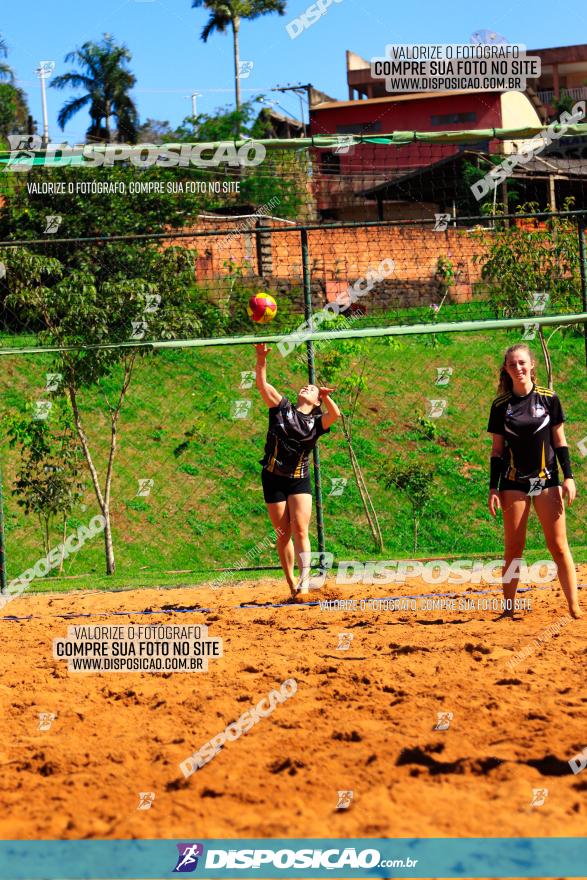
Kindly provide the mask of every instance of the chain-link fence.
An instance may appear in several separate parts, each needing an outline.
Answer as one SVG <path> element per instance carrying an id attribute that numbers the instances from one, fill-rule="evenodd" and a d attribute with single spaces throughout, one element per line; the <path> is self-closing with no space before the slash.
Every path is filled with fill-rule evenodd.
<path id="1" fill-rule="evenodd" d="M 322 440 L 322 502 L 327 552 L 359 558 L 411 554 L 483 553 L 497 548 L 499 536 L 486 511 L 487 413 L 494 395 L 503 349 L 514 341 L 526 340 L 534 350 L 542 383 L 553 382 L 569 414 L 568 434 L 580 482 L 587 450 L 584 323 L 569 316 L 584 313 L 582 214 L 500 218 L 459 225 L 377 223 L 286 229 L 280 226 L 230 231 L 207 230 L 178 239 L 33 243 L 3 248 L 3 468 L 7 570 L 12 578 L 107 508 L 111 529 L 105 562 L 128 583 L 156 577 L 165 582 L 203 572 L 271 566 L 276 562 L 272 532 L 264 509 L 259 476 L 268 413 L 255 387 L 253 347 L 239 335 L 280 337 L 269 358 L 269 381 L 291 399 L 308 377 L 308 334 L 313 330 L 348 333 L 312 345 L 316 382 L 333 385 L 348 423 Z M 85 587 L 105 570 L 104 535 L 87 539 L 63 561 L 62 570 Z M 431 491 L 420 511 L 407 493 L 389 491 L 389 467 L 427 473 Z M 249 298 L 262 290 L 274 295 L 278 313 L 270 325 L 254 325 L 246 314 Z M 413 324 L 422 325 L 417 334 L 355 339 L 356 331 L 395 327 L 401 335 Z M 470 321 L 514 319 L 517 325 L 469 332 Z M 580 503 L 571 511 L 571 533 L 585 534 L 585 510 Z M 190 349 L 177 341 L 190 337 L 204 346 Z M 462 332 L 440 333 L 447 321 Z M 540 546 L 539 532 L 531 532 L 530 545 Z M 214 337 L 235 345 L 205 344 Z M 220 256 L 226 246 L 230 264 Z"/>
<path id="2" fill-rule="evenodd" d="M 429 322 L 439 319 L 454 321 L 508 317 L 523 312 L 547 315 L 582 311 L 584 303 L 585 221 L 587 210 L 565 211 L 454 219 L 444 213 L 429 221 L 381 221 L 292 226 L 256 219 L 253 228 L 244 229 L 235 219 L 208 220 L 200 230 L 122 236 L 106 240 L 101 236 L 72 239 L 48 238 L 4 242 L 2 269 L 4 294 L 2 321 L 4 347 L 22 344 L 30 330 L 44 330 L 16 294 L 33 272 L 41 279 L 53 272 L 52 282 L 62 283 L 65 276 L 99 287 L 141 279 L 146 308 L 133 315 L 132 328 L 122 322 L 118 329 L 112 326 L 103 342 L 156 341 L 190 336 L 235 336 L 253 330 L 246 308 L 251 295 L 268 292 L 280 303 L 270 329 L 275 333 L 289 332 L 303 313 L 308 290 L 314 312 L 328 306 L 336 314 L 360 315 L 364 325 Z M 156 289 L 163 279 L 181 291 L 181 302 L 193 313 L 191 326 L 172 321 L 166 326 L 165 305 Z M 517 256 L 516 265 L 507 263 L 508 251 Z M 26 344 L 38 345 L 33 334 Z"/>

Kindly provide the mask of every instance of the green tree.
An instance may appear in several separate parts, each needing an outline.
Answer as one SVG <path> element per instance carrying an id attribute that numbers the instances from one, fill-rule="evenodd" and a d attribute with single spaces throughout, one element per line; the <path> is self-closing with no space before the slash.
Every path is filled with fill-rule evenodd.
<path id="1" fill-rule="evenodd" d="M 557 119 L 565 111 L 570 114 L 576 102 L 574 98 L 568 93 L 563 90 L 560 93 L 558 98 L 554 96 L 552 103 L 555 113 L 554 111 L 553 119 Z"/>
<path id="2" fill-rule="evenodd" d="M 16 132 L 23 132 L 27 130 L 29 109 L 24 91 L 14 84 L 14 73 L 9 65 L 0 60 L 0 80 L 5 80 L 0 83 L 0 138 L 5 139 L 8 134 Z M 7 58 L 7 47 L 5 42 L 0 36 L 0 58 Z"/>
<path id="3" fill-rule="evenodd" d="M 29 111 L 26 96 L 23 90 L 10 83 L 0 83 L 0 137 L 5 137 L 9 134 L 17 132 L 23 132 L 27 130 Z"/>
<path id="4" fill-rule="evenodd" d="M 3 175 L 14 179 L 11 197 L 0 209 L 0 240 L 42 239 L 46 224 L 45 219 L 48 214 L 60 215 L 63 219 L 59 234 L 71 238 L 89 236 L 170 231 L 188 225 L 205 204 L 202 194 L 187 191 L 179 194 L 167 191 L 165 183 L 192 178 L 193 170 L 154 167 L 146 170 L 116 162 L 113 167 L 36 167 L 26 174 Z M 117 262 L 110 267 L 104 264 L 104 243 L 59 248 L 60 259 L 73 267 L 93 261 L 104 277 L 118 273 Z M 144 179 L 161 182 L 163 192 L 144 192 L 138 197 L 129 193 L 130 185 Z M 27 184 L 50 182 L 56 184 L 54 193 L 49 195 L 39 192 L 32 199 L 27 189 Z M 117 248 L 115 254 L 135 254 L 139 260 L 142 244 L 128 243 Z M 100 190 L 87 196 L 94 184 L 102 186 Z"/>
<path id="5" fill-rule="evenodd" d="M 80 474 L 83 463 L 81 449 L 72 419 L 71 408 L 67 406 L 65 399 L 61 398 L 50 412 L 41 413 L 33 403 L 29 405 L 26 412 L 8 418 L 6 428 L 10 448 L 19 448 L 20 462 L 13 493 L 27 514 L 35 514 L 41 524 L 43 550 L 46 556 L 50 548 L 50 530 L 53 520 L 57 518 L 61 519 L 62 543 L 67 539 L 67 518 L 81 497 L 82 485 Z M 63 560 L 62 555 L 58 572 L 62 572 Z"/>
<path id="6" fill-rule="evenodd" d="M 205 43 L 213 32 L 225 33 L 228 27 L 232 28 L 234 63 L 235 91 L 235 107 L 238 115 L 241 105 L 240 79 L 239 72 L 240 63 L 239 48 L 239 33 L 242 20 L 253 20 L 263 15 L 276 12 L 280 15 L 285 15 L 286 0 L 192 0 L 192 8 L 206 8 L 210 13 L 209 18 L 201 33 L 201 39 Z M 237 118 L 235 131 L 238 138 L 240 132 L 240 126 Z"/>
<path id="7" fill-rule="evenodd" d="M 148 118 L 145 122 L 140 125 L 137 130 L 137 143 L 161 144 L 165 142 L 175 142 L 177 139 L 176 132 L 171 128 L 170 124 L 166 119 L 165 121 L 156 119 Z"/>
<path id="8" fill-rule="evenodd" d="M 451 288 L 456 284 L 460 275 L 459 269 L 455 269 L 453 261 L 440 255 L 437 260 L 436 276 L 439 286 L 438 294 L 440 301 L 436 310 L 436 317 L 450 293 Z"/>
<path id="9" fill-rule="evenodd" d="M 11 67 L 7 64 L 1 61 L 0 62 L 0 79 L 7 79 L 10 83 L 14 83 L 14 74 Z M 0 36 L 0 58 L 6 58 L 8 54 L 8 51 L 6 43 L 4 39 Z"/>
<path id="10" fill-rule="evenodd" d="M 271 198 L 278 199 L 278 215 L 285 218 L 296 218 L 307 197 L 308 173 L 307 154 L 284 150 L 269 153 L 261 166 L 246 169 L 246 173 L 238 175 L 239 184 L 238 203 L 259 206 L 266 204 Z M 202 143 L 225 142 L 232 143 L 237 124 L 240 128 L 241 137 L 262 138 L 267 135 L 267 126 L 255 111 L 255 99 L 243 103 L 238 112 L 230 107 L 218 108 L 213 115 L 200 114 L 196 117 L 186 117 L 176 131 L 164 137 L 165 142 L 198 142 Z M 201 178 L 210 181 L 210 173 L 208 169 Z M 219 169 L 223 178 L 226 174 L 226 169 Z M 197 170 L 192 170 L 191 175 L 198 174 Z M 206 207 L 215 207 L 214 203 Z"/>
<path id="11" fill-rule="evenodd" d="M 87 134 L 88 140 L 113 142 L 112 120 L 116 118 L 117 126 L 116 137 L 118 141 L 135 143 L 138 123 L 137 109 L 129 93 L 136 83 L 136 77 L 126 68 L 132 57 L 126 46 L 116 44 L 111 34 L 104 34 L 102 41 L 98 43 L 88 41 L 79 48 L 65 55 L 65 63 L 76 62 L 83 72 L 71 71 L 56 77 L 51 81 L 51 86 L 60 90 L 71 87 L 85 89 L 85 94 L 71 99 L 62 107 L 58 115 L 58 123 L 62 129 L 83 108 L 88 107 L 91 121 Z"/>
<path id="12" fill-rule="evenodd" d="M 466 208 L 471 215 L 503 213 L 503 187 L 506 186 L 507 198 L 509 211 L 513 212 L 522 198 L 523 182 L 511 176 L 503 183 L 492 189 L 478 201 L 470 191 L 470 187 L 481 179 L 504 161 L 505 155 L 493 154 L 487 156 L 479 155 L 474 163 L 464 159 L 462 169 L 463 180 L 467 188 L 467 203 Z"/>
<path id="13" fill-rule="evenodd" d="M 194 272 L 189 254 L 181 249 L 169 248 L 162 253 L 147 248 L 150 272 L 143 271 L 138 277 L 130 277 L 127 270 L 120 279 L 103 281 L 89 264 L 83 269 L 67 270 L 58 260 L 32 254 L 22 249 L 13 249 L 2 256 L 11 283 L 7 306 L 19 309 L 28 324 L 39 327 L 38 336 L 40 344 L 63 348 L 76 346 L 76 350 L 62 351 L 55 356 L 51 369 L 62 376 L 57 392 L 68 396 L 78 437 L 87 465 L 100 510 L 105 519 L 106 573 L 115 573 L 114 549 L 110 517 L 113 468 L 117 447 L 120 415 L 130 384 L 137 358 L 146 356 L 145 348 L 130 347 L 105 349 L 87 347 L 142 338 L 137 332 L 142 330 L 147 338 L 157 339 L 197 334 L 202 327 L 186 293 Z M 107 459 L 101 476 L 82 411 L 81 398 L 90 387 L 103 391 L 109 440 Z M 137 268 L 138 260 L 124 253 L 118 261 L 119 267 Z M 142 275 L 158 280 L 148 282 Z M 106 394 L 106 386 L 116 389 Z"/>
<path id="14" fill-rule="evenodd" d="M 65 253 L 62 261 L 18 247 L 0 252 L 0 259 L 6 266 L 6 309 L 17 314 L 24 325 L 36 329 L 39 344 L 64 349 L 55 354 L 51 369 L 62 377 L 54 394 L 68 397 L 76 430 L 100 510 L 106 521 L 104 532 L 107 574 L 115 572 L 114 549 L 110 515 L 113 470 L 117 449 L 120 418 L 137 359 L 148 355 L 148 349 L 131 345 L 134 339 L 160 339 L 199 335 L 202 326 L 191 290 L 193 282 L 193 257 L 189 251 L 171 247 L 160 250 L 144 243 L 140 246 L 105 245 L 100 258 L 93 258 L 86 252 Z M 84 415 L 83 398 L 91 390 L 102 392 L 107 438 L 107 460 L 100 465 L 95 449 L 103 446 L 95 436 L 96 422 L 92 422 L 93 440 Z M 125 343 L 127 347 L 99 348 L 106 343 Z"/>
<path id="15" fill-rule="evenodd" d="M 186 118 L 176 131 L 166 136 L 165 140 L 172 141 L 177 137 L 179 141 L 194 142 L 200 142 L 233 141 L 237 127 L 243 137 L 261 137 L 262 133 L 255 132 L 253 136 L 253 125 L 256 117 L 254 101 L 250 100 L 241 104 L 238 110 L 229 106 L 218 108 L 214 114 L 199 113 L 196 117 L 191 116 Z"/>
<path id="16" fill-rule="evenodd" d="M 489 282 L 489 299 L 496 312 L 504 317 L 527 317 L 530 323 L 533 314 L 540 314 L 546 309 L 554 313 L 581 311 L 581 290 L 578 234 L 576 225 L 568 218 L 553 217 L 538 225 L 521 220 L 508 226 L 504 221 L 497 221 L 497 227 L 487 242 L 488 232 L 484 230 L 476 233 L 485 245 L 474 257 L 475 261 L 482 264 L 481 272 L 483 280 Z M 537 331 L 548 376 L 548 386 L 552 388 L 552 364 L 548 346 L 551 338 L 561 327 L 556 327 L 547 338 L 541 325 Z M 518 213 L 532 213 L 540 210 L 536 202 L 520 205 Z M 572 199 L 568 199 L 563 207 L 564 211 L 572 209 Z"/>
<path id="17" fill-rule="evenodd" d="M 432 489 L 435 473 L 433 468 L 416 461 L 410 462 L 399 460 L 388 468 L 384 475 L 384 483 L 387 489 L 396 489 L 403 493 L 409 501 L 412 511 L 413 533 L 413 551 L 417 551 L 420 522 L 425 509 L 430 503 L 432 496 Z"/>

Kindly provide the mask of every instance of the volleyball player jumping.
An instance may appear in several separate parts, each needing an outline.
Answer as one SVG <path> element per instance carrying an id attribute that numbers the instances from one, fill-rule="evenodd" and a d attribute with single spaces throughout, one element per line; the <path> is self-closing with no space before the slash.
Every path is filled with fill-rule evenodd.
<path id="1" fill-rule="evenodd" d="M 517 344 L 507 349 L 501 370 L 497 397 L 491 407 L 488 430 L 493 436 L 490 475 L 489 510 L 494 517 L 498 509 L 502 508 L 504 531 L 504 552 L 503 585 L 505 615 L 512 616 L 519 577 L 519 565 L 525 546 L 531 497 L 542 527 L 548 549 L 557 567 L 559 579 L 572 616 L 577 619 L 582 614 L 578 599 L 576 571 L 567 540 L 564 499 L 571 505 L 577 494 L 563 424 L 565 417 L 558 397 L 554 392 L 535 383 L 535 361 L 527 344 Z M 563 474 L 562 490 L 557 467 L 557 459 Z M 506 574 L 513 562 L 516 573 Z"/>
<path id="2" fill-rule="evenodd" d="M 263 399 L 269 408 L 269 425 L 262 464 L 262 481 L 264 497 L 272 524 L 276 532 L 278 554 L 292 597 L 307 594 L 310 587 L 309 566 L 303 566 L 303 553 L 310 554 L 309 527 L 312 509 L 312 499 L 309 469 L 309 454 L 320 438 L 340 416 L 340 410 L 330 396 L 333 389 L 309 384 L 299 389 L 296 406 L 266 381 L 266 360 L 269 349 L 264 343 L 256 344 L 256 383 Z M 294 553 L 298 564 L 299 576 L 296 584 L 294 573 Z M 327 412 L 322 414 L 321 401 L 327 406 Z"/>

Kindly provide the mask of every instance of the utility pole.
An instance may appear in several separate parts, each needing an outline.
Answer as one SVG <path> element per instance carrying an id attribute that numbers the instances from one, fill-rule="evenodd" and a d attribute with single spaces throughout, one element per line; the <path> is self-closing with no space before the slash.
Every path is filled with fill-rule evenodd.
<path id="1" fill-rule="evenodd" d="M 309 82 L 308 84 L 295 86 L 289 85 L 285 87 L 278 87 L 271 89 L 273 91 L 286 92 L 290 91 L 298 94 L 300 100 L 301 118 L 303 129 L 303 136 L 306 137 L 307 129 L 304 117 L 304 109 L 302 100 L 302 96 L 305 92 L 308 105 L 308 116 L 309 118 L 310 109 L 311 91 L 313 87 Z"/>
<path id="2" fill-rule="evenodd" d="M 49 135 L 48 118 L 46 92 L 45 80 L 51 76 L 55 68 L 55 62 L 49 61 L 41 61 L 38 68 L 35 71 L 41 82 L 42 107 L 43 121 L 43 125 L 42 146 L 46 148 L 49 143 Z"/>

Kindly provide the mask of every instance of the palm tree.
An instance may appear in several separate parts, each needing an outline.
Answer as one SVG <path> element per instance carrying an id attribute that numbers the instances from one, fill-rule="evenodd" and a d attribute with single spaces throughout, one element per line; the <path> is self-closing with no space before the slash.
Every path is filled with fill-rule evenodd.
<path id="1" fill-rule="evenodd" d="M 117 139 L 135 143 L 138 123 L 138 112 L 129 92 L 136 83 L 136 78 L 126 67 L 132 56 L 127 47 L 117 45 L 110 34 L 105 34 L 100 44 L 89 41 L 65 57 L 65 62 L 77 62 L 82 68 L 83 72 L 72 71 L 54 78 L 50 86 L 60 89 L 70 86 L 87 90 L 82 96 L 71 99 L 62 107 L 58 115 L 58 122 L 62 130 L 75 114 L 88 105 L 91 124 L 87 131 L 88 139 L 112 142 L 113 138 L 111 119 L 117 118 Z"/>
<path id="2" fill-rule="evenodd" d="M 215 31 L 225 33 L 229 24 L 232 28 L 233 39 L 236 111 L 238 115 L 240 113 L 241 101 L 239 69 L 239 44 L 238 39 L 241 20 L 245 19 L 251 20 L 272 12 L 276 12 L 280 15 L 285 15 L 286 0 L 192 0 L 192 8 L 205 8 L 210 11 L 210 16 L 201 34 L 202 41 L 207 42 L 209 36 Z M 237 137 L 240 131 L 240 122 L 237 120 Z"/>
<path id="3" fill-rule="evenodd" d="M 0 61 L 0 79 L 6 79 L 13 84 L 14 80 L 14 74 L 10 66 Z M 0 57 L 6 58 L 8 53 L 7 46 L 4 40 L 0 36 Z"/>

